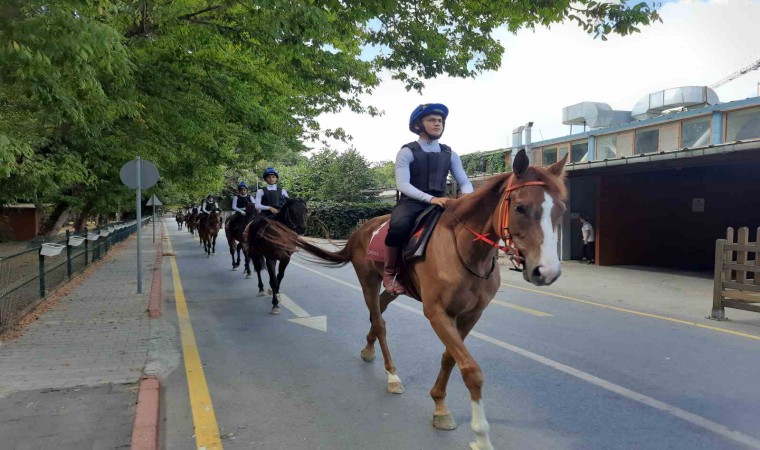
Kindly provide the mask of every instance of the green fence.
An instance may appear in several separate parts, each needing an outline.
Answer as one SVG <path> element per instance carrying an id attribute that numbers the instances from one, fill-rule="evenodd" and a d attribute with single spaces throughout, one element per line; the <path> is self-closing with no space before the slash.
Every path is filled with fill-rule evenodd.
<path id="1" fill-rule="evenodd" d="M 112 224 L 79 234 L 67 233 L 42 243 L 30 243 L 31 247 L 8 256 L 0 256 L 0 333 L 10 328 L 41 303 L 46 296 L 70 280 L 76 274 L 83 271 L 91 263 L 105 256 L 113 245 L 124 240 L 137 230 L 135 221 Z M 143 220 L 143 226 L 148 222 L 149 217 Z"/>

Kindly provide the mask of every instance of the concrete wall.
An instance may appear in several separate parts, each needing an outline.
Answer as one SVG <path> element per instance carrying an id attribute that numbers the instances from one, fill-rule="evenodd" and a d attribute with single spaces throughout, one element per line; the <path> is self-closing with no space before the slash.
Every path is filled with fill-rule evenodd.
<path id="1" fill-rule="evenodd" d="M 602 175 L 599 187 L 599 221 L 597 225 L 598 263 L 604 265 L 630 264 L 700 270 L 712 270 L 715 240 L 724 236 L 726 227 L 748 226 L 753 230 L 760 226 L 760 162 L 755 160 L 714 166 L 705 166 L 630 174 Z M 694 199 L 704 199 L 704 212 L 694 211 Z M 751 234 L 754 241 L 754 230 Z"/>

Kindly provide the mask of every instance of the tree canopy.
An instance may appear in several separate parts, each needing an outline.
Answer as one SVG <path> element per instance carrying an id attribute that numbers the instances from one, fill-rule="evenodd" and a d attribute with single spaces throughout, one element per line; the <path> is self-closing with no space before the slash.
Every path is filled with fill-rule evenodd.
<path id="1" fill-rule="evenodd" d="M 296 155 L 323 136 L 345 137 L 341 130 L 319 130 L 318 115 L 344 109 L 376 115 L 379 111 L 359 99 L 379 85 L 381 72 L 403 81 L 409 90 L 422 90 L 424 80 L 441 75 L 468 77 L 500 67 L 503 49 L 492 33 L 503 25 L 512 31 L 571 20 L 602 40 L 610 33 L 626 35 L 660 18 L 645 2 L 634 5 L 587 0 L 484 2 L 480 0 L 406 0 L 391 2 L 372 0 L 175 0 L 167 2 L 132 0 L 5 0 L 0 7 L 0 201 L 7 203 L 21 200 L 55 205 L 58 213 L 110 213 L 132 209 L 131 192 L 119 184 L 118 168 L 138 155 L 157 164 L 163 178 L 156 193 L 196 198 L 222 189 L 231 171 L 249 169 L 259 161 Z"/>

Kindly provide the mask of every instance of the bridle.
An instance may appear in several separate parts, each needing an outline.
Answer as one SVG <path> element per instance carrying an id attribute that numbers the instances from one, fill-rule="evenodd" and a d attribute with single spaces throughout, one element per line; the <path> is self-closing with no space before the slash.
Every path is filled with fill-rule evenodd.
<path id="1" fill-rule="evenodd" d="M 468 231 L 476 237 L 473 241 L 482 241 L 495 248 L 503 251 L 508 255 L 513 266 L 510 270 L 521 272 L 524 270 L 524 257 L 522 257 L 518 248 L 512 238 L 509 228 L 509 212 L 511 204 L 511 198 L 512 192 L 523 187 L 530 186 L 547 186 L 546 182 L 542 181 L 530 181 L 514 184 L 515 177 L 513 174 L 509 179 L 507 186 L 499 202 L 499 224 L 497 232 L 499 238 L 505 242 L 505 246 L 500 245 L 492 240 L 487 236 L 491 233 L 483 234 L 479 233 L 471 229 L 454 214 L 450 210 L 446 209 L 455 219 L 462 226 Z M 488 279 L 495 267 L 495 260 L 490 271 L 485 277 L 473 272 L 465 265 L 468 271 L 481 278 Z"/>

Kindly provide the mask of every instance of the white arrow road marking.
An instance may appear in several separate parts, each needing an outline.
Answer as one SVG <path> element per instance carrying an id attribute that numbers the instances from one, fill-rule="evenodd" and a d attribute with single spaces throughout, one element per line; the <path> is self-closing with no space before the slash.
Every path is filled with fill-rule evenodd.
<path id="1" fill-rule="evenodd" d="M 279 295 L 281 305 L 293 313 L 297 318 L 287 320 L 296 323 L 322 331 L 326 332 L 327 326 L 327 316 L 318 316 L 312 317 L 302 308 L 285 295 L 281 293 Z"/>

